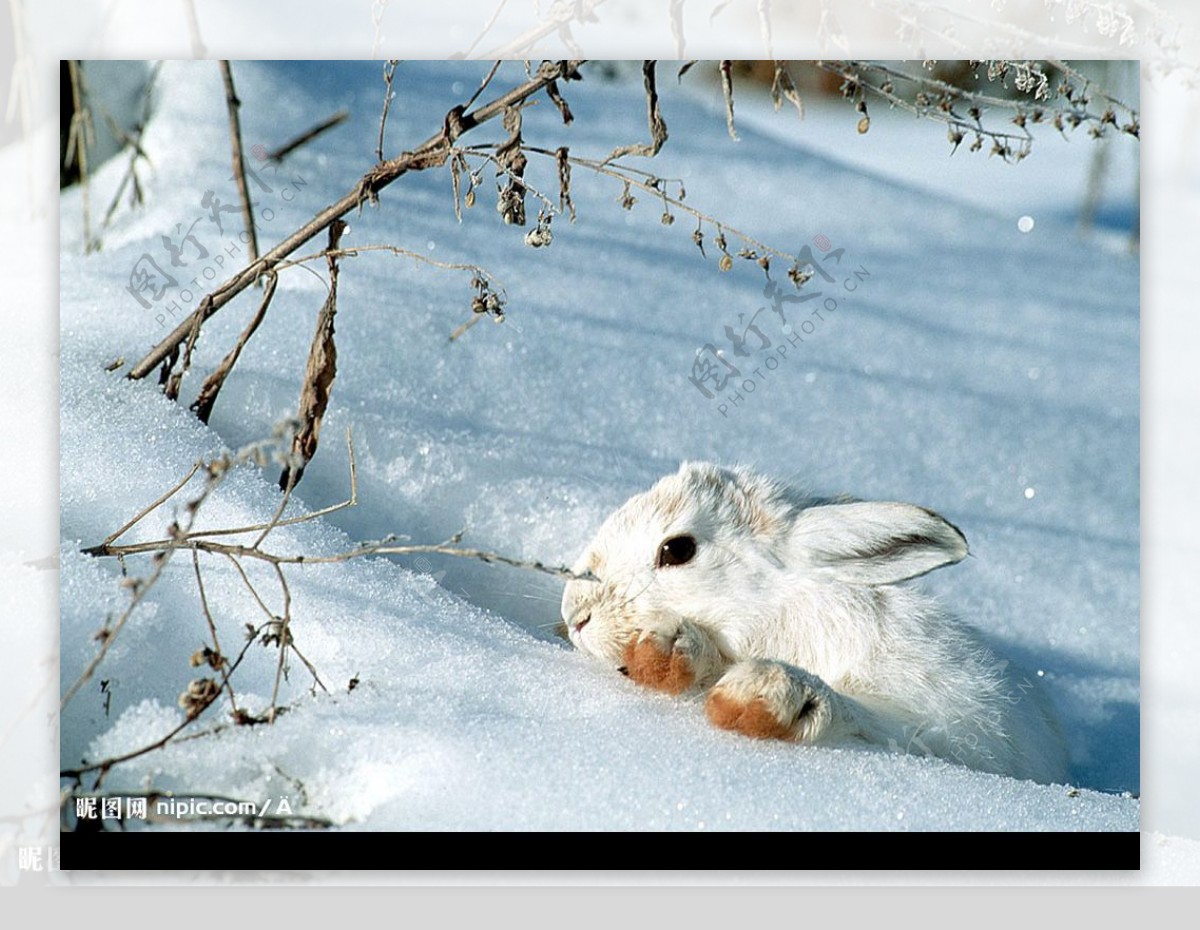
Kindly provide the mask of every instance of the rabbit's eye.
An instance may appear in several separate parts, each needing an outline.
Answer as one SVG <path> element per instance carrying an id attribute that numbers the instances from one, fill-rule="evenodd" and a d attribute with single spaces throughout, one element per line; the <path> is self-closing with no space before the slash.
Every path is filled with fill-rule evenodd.
<path id="1" fill-rule="evenodd" d="M 657 567 L 682 565 L 692 560 L 697 550 L 696 540 L 691 536 L 684 535 L 669 539 L 662 544 L 659 550 L 657 561 Z"/>

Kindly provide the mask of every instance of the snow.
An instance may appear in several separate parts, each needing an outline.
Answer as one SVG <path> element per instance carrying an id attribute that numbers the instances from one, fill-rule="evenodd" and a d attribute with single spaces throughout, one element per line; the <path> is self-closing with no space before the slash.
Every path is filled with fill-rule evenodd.
<path id="1" fill-rule="evenodd" d="M 577 223 L 556 218 L 552 246 L 534 251 L 492 211 L 488 168 L 477 206 L 456 222 L 447 170 L 410 173 L 382 192 L 380 205 L 351 215 L 344 247 L 388 242 L 445 262 L 476 262 L 503 281 L 509 303 L 505 323 L 482 322 L 452 344 L 447 335 L 470 314 L 469 276 L 379 252 L 342 260 L 337 321 L 338 373 L 318 455 L 304 476 L 295 513 L 343 501 L 349 491 L 345 430 L 353 430 L 359 505 L 271 535 L 271 551 L 329 555 L 390 533 L 435 543 L 465 528 L 464 544 L 550 564 L 570 564 L 609 511 L 687 458 L 749 463 L 820 493 L 915 501 L 940 511 L 966 532 L 975 557 L 926 581 L 1006 656 L 1039 676 L 1062 713 L 1076 791 L 981 774 L 923 757 L 861 748 L 756 744 L 709 728 L 697 701 L 649 694 L 554 637 L 561 583 L 550 576 L 433 555 L 287 568 L 295 639 L 330 691 L 310 693 L 311 676 L 293 659 L 277 721 L 172 744 L 111 769 L 104 790 L 197 792 L 252 799 L 289 796 L 294 808 L 353 829 L 571 829 L 1138 830 L 1139 792 L 1139 269 L 1136 255 L 1078 240 L 1058 205 L 986 209 L 890 179 L 777 130 L 748 102 L 735 144 L 713 100 L 660 81 L 670 142 L 646 169 L 687 183 L 687 203 L 786 252 L 824 236 L 844 251 L 834 282 L 810 281 L 822 300 L 785 306 L 795 344 L 768 306 L 755 320 L 772 345 L 758 351 L 754 387 L 708 399 L 688 379 L 696 349 L 742 331 L 767 303 L 761 269 L 739 259 L 721 274 L 711 225 L 700 257 L 686 215 L 665 227 L 651 194 L 623 212 L 618 182 L 573 170 Z M 156 319 L 173 297 L 144 309 L 127 290 L 131 268 L 147 252 L 169 268 L 160 236 L 179 242 L 193 221 L 217 283 L 245 261 L 235 213 L 217 233 L 200 201 L 206 189 L 233 205 L 223 94 L 214 64 L 165 64 L 145 148 L 153 165 L 143 209 L 119 212 L 100 252 L 83 256 L 78 192 L 64 194 L 61 210 L 61 679 L 66 690 L 96 654 L 95 632 L 127 602 L 116 561 L 80 555 L 176 482 L 197 459 L 258 440 L 294 410 L 323 283 L 302 269 L 283 272 L 272 308 L 232 374 L 206 428 L 185 407 L 252 315 L 258 293 L 245 294 L 206 324 L 178 404 L 104 366 L 121 356 L 132 364 L 178 320 Z M 276 145 L 344 106 L 351 120 L 295 154 L 255 192 L 265 248 L 351 188 L 373 157 L 383 88 L 378 64 L 236 63 L 246 147 Z M 139 748 L 183 721 L 176 697 L 200 674 L 187 660 L 209 640 L 190 559 L 178 554 L 60 720 L 63 766 Z M 639 84 L 590 78 L 563 87 L 577 120 L 565 129 L 547 99 L 525 110 L 524 140 L 595 157 L 647 134 Z M 486 72 L 485 64 L 405 63 L 399 70 L 386 151 L 415 147 Z M 277 467 L 237 469 L 200 511 L 200 525 L 216 528 L 264 521 L 278 504 Z M 243 625 L 265 619 L 227 559 L 201 559 L 207 599 L 226 655 L 241 649 Z M 270 704 L 277 651 L 253 644 L 235 675 L 239 703 L 257 713 Z M 923 167 L 944 140 L 935 128 L 906 136 L 900 164 Z M 553 162 L 531 158 L 529 184 L 558 202 Z M 249 578 L 275 612 L 282 608 L 274 572 L 252 564 Z M 118 157 L 99 171 L 92 202 L 105 205 L 125 165 Z M 160 537 L 178 510 L 169 505 L 129 534 L 128 541 Z M 1026 165 L 988 169 L 1015 173 L 1066 153 L 1065 143 L 1044 137 Z M 502 139 L 491 124 L 463 141 Z M 511 64 L 493 86 L 522 74 Z M 195 727 L 218 723 L 216 706 Z"/>

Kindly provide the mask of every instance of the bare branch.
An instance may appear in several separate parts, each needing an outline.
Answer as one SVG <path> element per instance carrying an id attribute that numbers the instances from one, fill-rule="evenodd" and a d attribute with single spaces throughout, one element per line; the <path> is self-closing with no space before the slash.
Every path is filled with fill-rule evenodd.
<path id="1" fill-rule="evenodd" d="M 444 163 L 455 138 L 487 121 L 540 91 L 552 80 L 576 79 L 582 61 L 571 60 L 544 64 L 533 78 L 472 112 L 462 114 L 454 124 L 453 133 L 446 126 L 415 149 L 370 169 L 350 192 L 295 231 L 275 247 L 228 280 L 202 300 L 196 310 L 179 324 L 132 368 L 127 377 L 135 380 L 143 378 L 175 353 L 197 324 L 201 324 L 210 316 L 332 223 L 376 196 L 380 190 L 408 172 Z"/>

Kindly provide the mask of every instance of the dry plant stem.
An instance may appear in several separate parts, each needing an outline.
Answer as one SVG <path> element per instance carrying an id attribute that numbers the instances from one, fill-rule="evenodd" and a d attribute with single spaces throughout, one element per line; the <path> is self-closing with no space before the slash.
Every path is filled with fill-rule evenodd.
<path id="1" fill-rule="evenodd" d="M 569 155 L 569 164 L 620 180 L 652 195 L 663 203 L 734 236 L 764 253 L 793 262 L 797 257 L 768 246 L 746 233 L 692 207 L 685 202 L 669 195 L 660 187 L 631 175 L 640 175 L 660 183 L 666 180 L 640 170 L 622 165 L 611 166 L 608 159 L 600 161 Z M 524 151 L 552 158 L 557 158 L 557 152 L 535 147 L 526 147 Z"/>
<path id="2" fill-rule="evenodd" d="M 487 22 L 468 48 L 463 53 L 452 56 L 465 59 L 470 57 L 475 48 L 484 38 L 490 30 L 507 4 L 509 0 L 501 0 Z"/>
<path id="3" fill-rule="evenodd" d="M 202 422 L 208 423 L 215 403 L 226 379 L 240 356 L 242 350 L 260 325 L 275 293 L 278 277 L 276 271 L 271 270 L 266 273 L 267 284 L 257 312 L 240 335 L 234 347 L 224 358 L 218 366 L 206 379 L 191 407 Z"/>
<path id="4" fill-rule="evenodd" d="M 493 64 L 491 68 L 474 93 L 464 106 L 464 110 L 469 109 L 475 102 L 490 83 L 503 62 L 497 59 Z"/>
<path id="5" fill-rule="evenodd" d="M 102 542 L 100 548 L 106 547 L 143 519 L 150 513 L 181 490 L 202 466 L 203 461 L 197 461 L 186 474 L 183 478 L 161 496 L 140 511 Z"/>
<path id="6" fill-rule="evenodd" d="M 407 172 L 441 165 L 458 137 L 544 89 L 553 80 L 574 76 L 583 60 L 571 60 L 544 65 L 533 78 L 471 112 L 462 114 L 416 148 L 371 168 L 354 188 L 339 200 L 323 210 L 268 252 L 236 274 L 203 299 L 198 307 L 131 369 L 128 377 L 135 380 L 144 378 L 173 354 L 196 327 L 300 247 L 337 220 L 376 196 L 379 192 Z"/>
<path id="7" fill-rule="evenodd" d="M 318 137 L 325 132 L 339 125 L 348 118 L 349 112 L 343 109 L 281 146 L 267 154 L 266 160 L 278 163 L 297 149 Z"/>
<path id="8" fill-rule="evenodd" d="M 1047 59 L 1048 64 L 1066 76 L 1085 85 L 1097 94 L 1114 105 L 1122 109 L 1133 118 L 1137 118 L 1137 110 L 1116 97 L 1105 92 L 1079 72 L 1061 60 L 1053 59 Z"/>
<path id="9" fill-rule="evenodd" d="M 240 561 L 232 555 L 225 554 L 239 574 L 243 582 L 259 607 L 268 618 L 265 627 L 274 625 L 279 621 L 262 598 L 248 576 Z"/>
<path id="10" fill-rule="evenodd" d="M 450 334 L 448 338 L 448 342 L 454 342 L 476 325 L 484 318 L 484 314 L 473 314 L 471 318 L 465 321 L 454 329 Z"/>
<path id="11" fill-rule="evenodd" d="M 376 161 L 382 163 L 384 160 L 383 149 L 386 124 L 393 95 L 393 83 L 395 71 L 399 61 L 394 59 L 389 61 L 385 64 L 383 74 L 386 86 L 385 99 L 382 108 L 376 153 Z"/>
<path id="12" fill-rule="evenodd" d="M 555 0 L 546 18 L 542 23 L 506 44 L 493 49 L 481 57 L 486 59 L 529 58 L 537 43 L 555 33 L 570 48 L 570 24 L 575 21 L 597 21 L 594 10 L 602 5 L 606 0 Z"/>
<path id="13" fill-rule="evenodd" d="M 278 519 L 284 508 L 277 509 L 276 518 L 270 522 L 228 529 L 192 531 L 187 535 L 191 539 L 213 536 L 235 535 L 256 532 L 269 531 L 275 528 L 308 522 L 357 504 L 357 483 L 356 462 L 351 431 L 347 427 L 346 438 L 349 457 L 349 470 L 351 493 L 348 499 L 333 505 L 295 517 Z M 145 508 L 115 533 L 106 538 L 101 544 L 81 550 L 85 555 L 102 556 L 114 554 L 108 551 L 109 546 L 130 528 L 179 491 L 201 466 L 202 462 L 197 462 L 183 479 L 161 497 Z"/>
<path id="14" fill-rule="evenodd" d="M 328 257 L 338 258 L 357 257 L 359 253 L 374 252 L 388 252 L 398 256 L 410 258 L 425 264 L 444 270 L 467 271 L 480 275 L 501 289 L 498 279 L 479 265 L 445 262 L 433 259 L 418 252 L 387 244 L 369 244 L 331 250 L 327 250 L 280 263 L 277 267 L 281 269 Z"/>
<path id="15" fill-rule="evenodd" d="M 168 399 L 177 400 L 182 382 L 190 368 L 193 351 L 198 340 L 202 323 L 201 319 L 197 317 L 192 321 L 184 347 L 183 356 L 179 369 L 175 371 L 170 371 L 171 366 L 166 366 L 160 374 L 160 382 L 163 386 L 163 392 Z M 208 298 L 205 297 L 201 302 L 201 307 Z"/>
<path id="16" fill-rule="evenodd" d="M 475 559 L 489 563 L 499 563 L 573 580 L 597 580 L 589 573 L 579 574 L 566 567 L 549 566 L 539 561 L 516 559 L 491 551 L 460 547 L 443 543 L 435 544 L 392 545 L 385 543 L 365 544 L 338 554 L 327 556 L 291 555 L 271 553 L 260 548 L 218 542 L 188 534 L 181 542 L 174 544 L 179 548 L 222 554 L 235 558 L 251 558 L 277 565 L 296 564 L 325 564 L 342 563 L 358 558 L 376 555 L 406 555 L 432 553 Z M 172 544 L 173 540 L 156 540 L 151 542 L 91 547 L 86 551 L 92 555 L 116 557 L 158 552 Z"/>
<path id="17" fill-rule="evenodd" d="M 285 667 L 287 651 L 291 644 L 291 635 L 289 629 L 291 614 L 291 599 L 290 590 L 280 567 L 276 562 L 274 568 L 282 589 L 284 601 L 283 611 L 278 630 L 279 644 L 279 655 L 268 715 L 268 722 L 273 723 L 276 715 L 278 694 Z"/>
<path id="18" fill-rule="evenodd" d="M 101 232 L 107 230 L 116 211 L 127 186 L 132 180 L 133 186 L 133 201 L 141 203 L 141 191 L 136 172 L 137 163 L 139 158 L 146 158 L 145 154 L 137 140 L 130 137 L 112 123 L 109 128 L 117 138 L 131 148 L 131 153 L 129 163 L 120 183 L 115 191 L 101 223 Z"/>
<path id="19" fill-rule="evenodd" d="M 238 710 L 235 693 L 230 678 L 230 674 L 220 646 L 219 639 L 214 621 L 209 607 L 200 569 L 198 552 L 193 549 L 192 556 L 193 566 L 202 610 L 208 626 L 213 643 L 213 648 L 220 661 L 219 670 L 222 676 L 222 687 L 228 694 L 232 711 L 236 714 Z"/>
<path id="20" fill-rule="evenodd" d="M 734 118 L 732 71 L 732 60 L 720 60 L 719 69 L 724 100 L 727 130 L 732 140 L 737 141 L 739 140 L 735 127 Z"/>
<path id="21" fill-rule="evenodd" d="M 132 135 L 124 130 L 111 115 L 104 113 L 105 122 L 113 136 L 125 147 L 131 150 L 129 162 L 121 181 L 113 195 L 101 225 L 101 232 L 107 229 L 119 205 L 126 187 L 132 182 L 132 201 L 139 205 L 143 199 L 140 182 L 137 173 L 137 166 L 140 158 L 150 165 L 150 159 L 142 147 L 141 138 L 151 114 L 151 96 L 161 69 L 161 62 L 157 62 L 152 69 L 141 94 L 141 115 Z"/>
<path id="22" fill-rule="evenodd" d="M 11 22 L 9 35 L 12 41 L 12 70 L 10 78 L 10 90 L 4 119 L 11 124 L 18 115 L 21 128 L 21 138 L 26 138 L 32 125 L 32 88 L 34 81 L 33 73 L 34 69 L 29 51 L 23 4 L 17 0 L 11 0 L 10 7 Z"/>
<path id="23" fill-rule="evenodd" d="M 239 113 L 240 101 L 236 95 L 231 69 L 228 59 L 219 62 L 225 90 L 229 121 L 233 168 L 241 202 L 244 223 L 249 240 L 248 247 L 251 263 L 258 260 L 258 246 L 251 202 L 245 174 L 245 163 L 242 145 Z"/>
<path id="24" fill-rule="evenodd" d="M 125 609 L 111 629 L 105 630 L 104 640 L 96 654 L 77 679 L 67 690 L 60 702 L 60 712 L 91 677 L 107 655 L 109 649 L 132 614 L 161 576 L 172 555 L 187 537 L 199 506 L 211 492 L 214 485 L 209 484 L 189 509 L 188 526 L 179 528 L 177 535 L 164 541 L 156 550 L 157 554 L 150 576 L 134 587 L 134 593 Z M 118 532 L 118 536 L 182 488 L 197 469 L 193 468 L 186 478 L 182 481 L 165 497 L 158 500 Z M 112 548 L 112 543 L 105 543 L 93 550 L 107 550 Z"/>
<path id="25" fill-rule="evenodd" d="M 76 768 L 61 770 L 60 776 L 66 778 L 78 778 L 91 771 L 99 771 L 103 774 L 116 765 L 164 747 L 187 727 L 196 721 L 207 708 L 219 698 L 220 690 L 202 704 L 198 710 L 158 740 L 129 752 Z M 267 628 L 269 624 L 262 624 L 254 636 L 248 639 L 229 669 L 230 676 L 237 669 L 250 647 L 257 639 L 258 633 Z"/>
<path id="26" fill-rule="evenodd" d="M 83 230 L 85 253 L 92 252 L 94 245 L 90 230 L 90 182 L 87 156 L 88 146 L 93 144 L 90 114 L 85 105 L 82 85 L 81 62 L 77 60 L 69 60 L 68 67 L 71 84 L 73 112 L 69 130 L 67 150 L 65 161 L 69 164 L 73 154 L 79 167 L 81 190 Z"/>

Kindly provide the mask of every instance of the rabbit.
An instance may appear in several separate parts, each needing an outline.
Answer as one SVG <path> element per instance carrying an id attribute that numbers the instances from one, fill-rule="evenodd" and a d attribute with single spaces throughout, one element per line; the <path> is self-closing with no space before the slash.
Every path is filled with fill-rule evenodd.
<path id="1" fill-rule="evenodd" d="M 704 691 L 706 716 L 715 726 L 753 737 L 813 743 L 859 740 L 902 751 L 934 756 L 983 771 L 1054 784 L 1067 778 L 1066 746 L 1040 690 L 993 654 L 938 601 L 901 583 L 963 559 L 969 551 L 959 529 L 932 511 L 906 503 L 814 499 L 747 468 L 685 461 L 680 468 L 609 515 L 576 564 L 563 592 L 561 614 L 567 638 L 577 648 L 649 688 L 672 694 Z"/>

